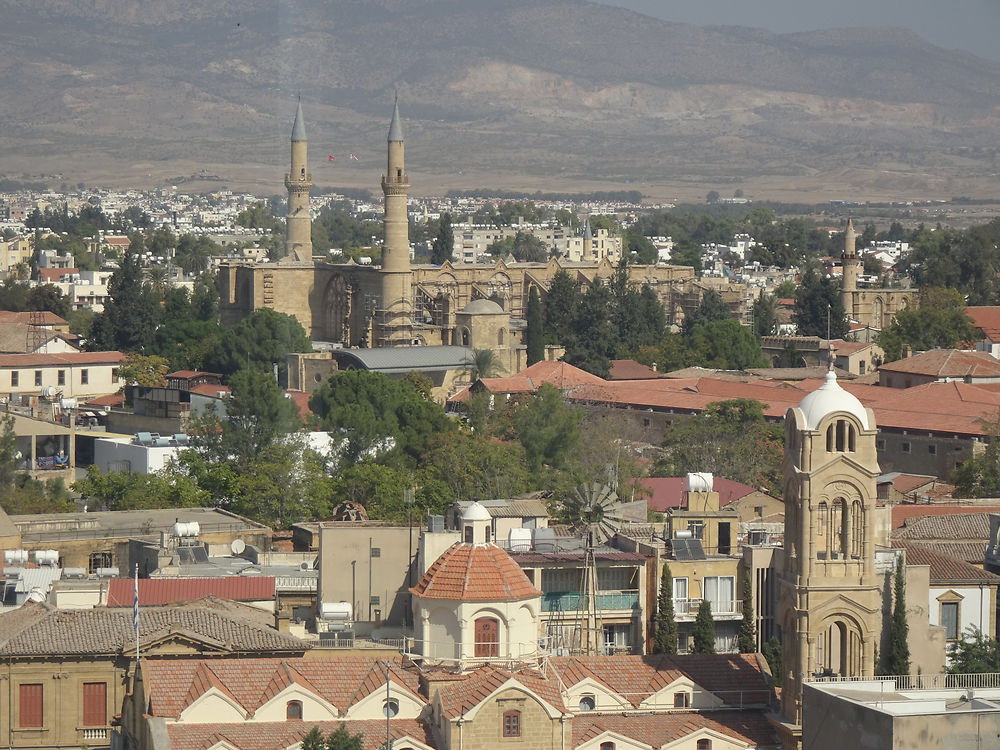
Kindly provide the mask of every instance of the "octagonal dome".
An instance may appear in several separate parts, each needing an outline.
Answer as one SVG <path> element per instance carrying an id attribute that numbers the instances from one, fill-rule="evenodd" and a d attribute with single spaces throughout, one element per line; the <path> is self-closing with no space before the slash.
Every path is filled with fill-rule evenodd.
<path id="1" fill-rule="evenodd" d="M 459 311 L 462 314 L 504 314 L 503 308 L 492 300 L 480 298 L 472 301 Z"/>
<path id="2" fill-rule="evenodd" d="M 870 429 L 867 412 L 865 408 L 856 397 L 840 387 L 834 372 L 830 370 L 826 375 L 824 384 L 804 398 L 797 407 L 802 411 L 807 429 L 815 430 L 826 416 L 834 412 L 846 412 L 857 417 L 864 429 Z"/>

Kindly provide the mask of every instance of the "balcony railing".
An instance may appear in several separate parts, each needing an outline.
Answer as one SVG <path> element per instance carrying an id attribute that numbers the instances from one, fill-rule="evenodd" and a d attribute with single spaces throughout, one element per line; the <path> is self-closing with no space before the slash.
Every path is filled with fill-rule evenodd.
<path id="1" fill-rule="evenodd" d="M 586 604 L 584 596 L 581 592 L 551 592 L 542 594 L 542 611 L 553 612 L 561 611 L 574 612 L 586 609 Z M 605 592 L 597 592 L 595 602 L 595 609 L 602 610 L 620 610 L 637 608 L 639 604 L 639 595 L 638 590 L 627 590 L 629 591 Z"/>
<path id="2" fill-rule="evenodd" d="M 710 600 L 713 615 L 737 615 L 742 614 L 743 600 L 722 601 Z M 673 599 L 675 615 L 696 615 L 703 599 Z"/>

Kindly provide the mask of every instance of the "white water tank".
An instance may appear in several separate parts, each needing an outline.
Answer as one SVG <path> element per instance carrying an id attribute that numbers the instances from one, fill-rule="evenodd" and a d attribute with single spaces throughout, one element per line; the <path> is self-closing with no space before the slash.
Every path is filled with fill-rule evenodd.
<path id="1" fill-rule="evenodd" d="M 324 602 L 320 604 L 320 618 L 324 620 L 329 620 L 352 621 L 352 607 L 350 603 L 345 601 L 339 602 Z"/>
<path id="2" fill-rule="evenodd" d="M 708 472 L 687 473 L 687 490 L 690 492 L 709 492 L 713 491 L 713 474 Z"/>
<path id="3" fill-rule="evenodd" d="M 200 528 L 198 522 L 178 522 L 173 525 L 173 533 L 175 537 L 182 538 L 194 538 L 199 534 Z"/>
<path id="4" fill-rule="evenodd" d="M 53 550 L 36 550 L 33 552 L 36 564 L 54 566 L 58 564 L 58 559 L 59 555 L 57 550 Z"/>
<path id="5" fill-rule="evenodd" d="M 28 551 L 24 549 L 17 549 L 15 550 L 5 550 L 4 555 L 4 560 L 5 564 L 22 564 L 28 562 Z"/>
<path id="6" fill-rule="evenodd" d="M 510 528 L 508 535 L 508 547 L 511 552 L 530 552 L 532 544 L 532 530 L 527 528 Z"/>

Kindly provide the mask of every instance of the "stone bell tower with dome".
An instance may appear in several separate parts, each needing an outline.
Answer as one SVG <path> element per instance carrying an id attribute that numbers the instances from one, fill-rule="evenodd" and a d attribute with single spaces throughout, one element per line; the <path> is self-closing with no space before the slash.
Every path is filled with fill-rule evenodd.
<path id="1" fill-rule="evenodd" d="M 875 527 L 876 479 L 880 472 L 876 452 L 876 426 L 873 411 L 864 407 L 856 397 L 841 388 L 831 368 L 823 385 L 786 412 L 783 493 L 785 508 L 785 540 L 783 569 L 780 578 L 778 614 L 783 644 L 783 715 L 788 728 L 801 724 L 801 694 L 803 680 L 819 675 L 872 676 L 882 627 L 882 595 L 875 567 Z M 793 728 L 786 738 L 786 746 L 796 745 Z"/>

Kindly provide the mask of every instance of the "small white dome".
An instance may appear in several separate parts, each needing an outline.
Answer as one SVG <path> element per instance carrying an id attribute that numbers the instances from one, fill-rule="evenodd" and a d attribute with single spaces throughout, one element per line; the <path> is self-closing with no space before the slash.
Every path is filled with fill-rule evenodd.
<path id="1" fill-rule="evenodd" d="M 829 371 L 826 376 L 824 384 L 804 398 L 797 407 L 802 411 L 807 429 L 815 430 L 823 419 L 829 414 L 835 412 L 846 412 L 857 417 L 864 429 L 870 429 L 866 409 L 857 398 L 840 387 L 833 371 Z"/>
<path id="2" fill-rule="evenodd" d="M 491 521 L 491 516 L 484 506 L 477 502 L 473 502 L 462 512 L 462 520 L 466 522 L 477 521 Z"/>

